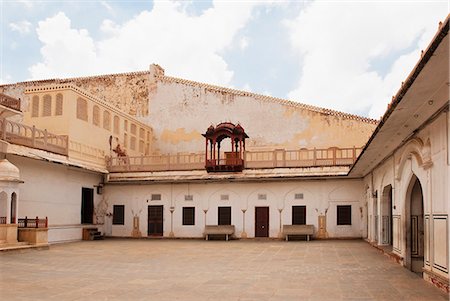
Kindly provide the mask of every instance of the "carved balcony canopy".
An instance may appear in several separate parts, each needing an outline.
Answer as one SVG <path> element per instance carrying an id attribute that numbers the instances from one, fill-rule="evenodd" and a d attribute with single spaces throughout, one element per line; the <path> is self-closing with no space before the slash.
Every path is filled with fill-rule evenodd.
<path id="1" fill-rule="evenodd" d="M 208 172 L 218 172 L 227 171 L 234 172 L 243 170 L 244 166 L 245 139 L 250 137 L 245 132 L 244 128 L 239 124 L 236 125 L 230 122 L 224 122 L 219 124 L 215 128 L 212 124 L 203 135 L 205 138 L 205 166 Z M 221 143 L 225 138 L 230 138 L 231 146 L 231 151 L 227 151 L 223 152 L 225 158 L 221 158 Z"/>

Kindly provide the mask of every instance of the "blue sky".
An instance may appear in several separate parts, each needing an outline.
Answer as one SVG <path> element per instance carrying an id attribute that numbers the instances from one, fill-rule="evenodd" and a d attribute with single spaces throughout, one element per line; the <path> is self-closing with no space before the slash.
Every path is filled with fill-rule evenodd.
<path id="1" fill-rule="evenodd" d="M 0 1 L 1 16 L 0 83 L 59 77 L 67 77 L 146 70 L 151 63 L 157 63 L 165 69 L 167 75 L 251 91 L 375 118 L 379 118 L 389 102 L 420 56 L 420 50 L 426 48 L 438 28 L 438 22 L 443 21 L 449 12 L 448 1 L 201 1 Z"/>

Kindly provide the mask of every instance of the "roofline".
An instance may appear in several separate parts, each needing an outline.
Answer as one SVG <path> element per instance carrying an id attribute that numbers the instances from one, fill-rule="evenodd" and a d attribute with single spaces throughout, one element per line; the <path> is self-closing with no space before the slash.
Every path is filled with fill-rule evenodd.
<path id="1" fill-rule="evenodd" d="M 221 86 L 204 83 L 196 81 L 162 75 L 156 75 L 155 78 L 160 80 L 164 80 L 194 86 L 199 86 L 204 88 L 232 94 L 242 96 L 254 97 L 254 98 L 277 103 L 293 107 L 300 108 L 319 113 L 365 122 L 371 124 L 377 124 L 379 120 L 374 119 L 344 112 L 325 108 L 306 104 L 286 99 L 260 94 L 237 89 L 229 88 Z M 138 71 L 134 72 L 115 73 L 100 75 L 96 75 L 80 77 L 59 78 L 25 81 L 0 85 L 0 87 L 4 87 L 25 84 L 64 84 L 70 81 L 83 80 L 108 77 L 111 76 L 121 76 L 142 75 L 151 74 L 151 71 Z"/>
<path id="2" fill-rule="evenodd" d="M 306 109 L 311 111 L 329 115 L 347 118 L 349 119 L 361 121 L 372 124 L 378 124 L 379 120 L 377 120 L 370 118 L 344 112 L 315 106 L 302 103 L 286 99 L 265 95 L 246 91 L 242 90 L 229 88 L 205 83 L 174 77 L 163 75 L 155 76 L 157 79 L 184 84 L 187 84 L 193 86 L 199 86 L 208 89 L 215 90 L 220 92 L 224 92 L 236 95 L 253 97 L 257 99 L 274 102 L 298 108 Z"/>
<path id="3" fill-rule="evenodd" d="M 365 152 L 375 137 L 381 129 L 386 121 L 394 111 L 416 79 L 425 66 L 431 58 L 438 47 L 442 41 L 447 35 L 449 30 L 449 24 L 450 14 L 448 14 L 444 22 L 439 22 L 439 28 L 437 32 L 428 46 L 425 51 L 422 51 L 421 57 L 407 77 L 396 94 L 393 98 L 387 109 L 385 113 L 382 117 L 378 125 L 374 131 L 355 162 L 351 167 L 348 173 L 350 174 Z"/>

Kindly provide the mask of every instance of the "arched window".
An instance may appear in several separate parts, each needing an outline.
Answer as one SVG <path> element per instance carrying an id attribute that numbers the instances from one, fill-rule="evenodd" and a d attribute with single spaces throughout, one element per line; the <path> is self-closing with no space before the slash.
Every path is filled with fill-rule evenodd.
<path id="1" fill-rule="evenodd" d="M 52 100 L 50 95 L 46 94 L 43 98 L 43 107 L 42 116 L 51 116 L 52 106 Z"/>
<path id="2" fill-rule="evenodd" d="M 96 105 L 94 105 L 93 110 L 93 124 L 97 126 L 100 126 L 100 110 L 98 106 Z"/>
<path id="3" fill-rule="evenodd" d="M 88 121 L 87 102 L 85 99 L 79 98 L 77 100 L 77 118 L 86 121 Z"/>
<path id="4" fill-rule="evenodd" d="M 31 116 L 34 117 L 38 117 L 39 115 L 39 97 L 35 95 L 32 99 L 32 111 Z"/>
<path id="5" fill-rule="evenodd" d="M 104 111 L 103 116 L 103 128 L 109 130 L 110 130 L 110 126 L 111 120 L 110 113 L 108 111 Z"/>
<path id="6" fill-rule="evenodd" d="M 115 134 L 119 134 L 119 118 L 116 114 L 114 117 L 113 124 L 114 132 Z"/>
<path id="7" fill-rule="evenodd" d="M 57 116 L 58 116 L 63 114 L 63 95 L 60 93 L 59 92 L 56 96 L 55 114 Z"/>

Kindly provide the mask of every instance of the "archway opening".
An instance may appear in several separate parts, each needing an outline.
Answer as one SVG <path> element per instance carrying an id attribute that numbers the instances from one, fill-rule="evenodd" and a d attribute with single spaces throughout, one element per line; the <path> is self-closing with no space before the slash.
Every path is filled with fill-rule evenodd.
<path id="1" fill-rule="evenodd" d="M 375 191 L 375 193 L 373 197 L 373 210 L 372 208 L 373 216 L 373 221 L 374 237 L 373 237 L 375 242 L 378 243 L 379 239 L 378 238 L 378 191 Z"/>
<path id="2" fill-rule="evenodd" d="M 11 203 L 10 222 L 11 224 L 15 224 L 17 219 L 16 215 L 17 209 L 17 195 L 14 191 L 11 196 Z"/>
<path id="3" fill-rule="evenodd" d="M 424 212 L 423 193 L 422 186 L 418 178 L 414 174 L 408 187 L 406 198 L 406 221 L 407 231 L 406 236 L 407 240 L 406 253 L 406 267 L 415 273 L 422 274 L 422 270 L 424 265 Z"/>
<path id="4" fill-rule="evenodd" d="M 392 218 L 393 215 L 392 210 L 392 186 L 388 185 L 383 188 L 381 203 L 381 244 L 392 246 L 392 223 L 393 225 Z"/>
<path id="5" fill-rule="evenodd" d="M 6 224 L 7 222 L 7 207 L 8 209 L 7 202 L 8 202 L 7 197 L 7 195 L 3 190 L 0 194 L 0 224 Z"/>

